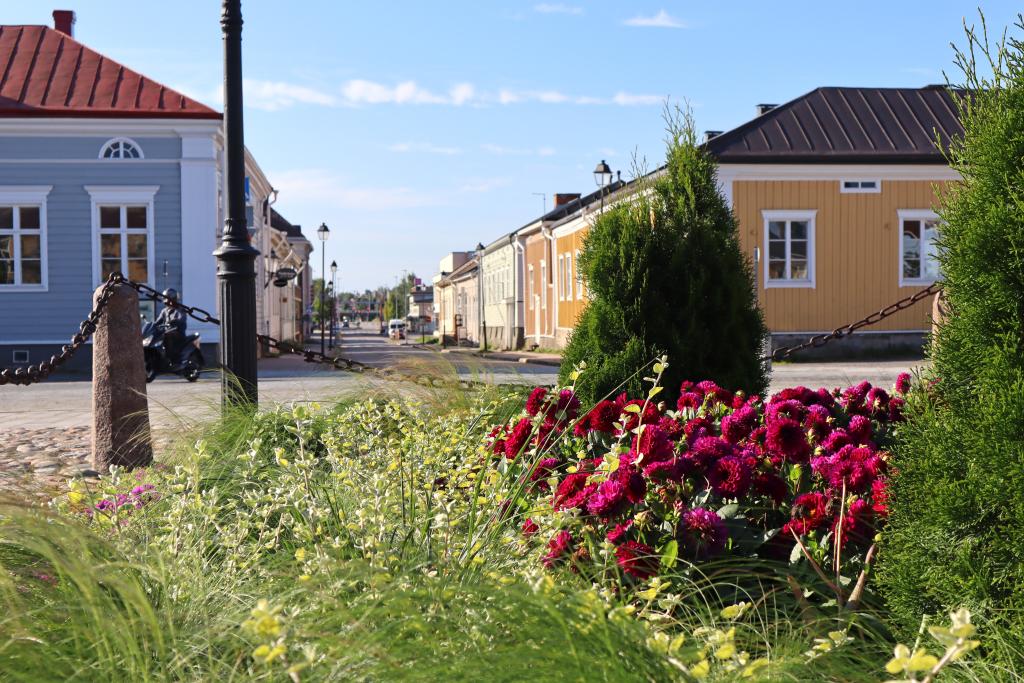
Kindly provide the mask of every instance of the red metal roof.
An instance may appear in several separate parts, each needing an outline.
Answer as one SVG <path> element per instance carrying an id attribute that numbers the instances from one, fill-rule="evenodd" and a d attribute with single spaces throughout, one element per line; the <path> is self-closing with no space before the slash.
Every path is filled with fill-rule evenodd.
<path id="1" fill-rule="evenodd" d="M 0 116 L 171 118 L 220 119 L 221 113 L 148 78 L 96 52 L 63 33 L 45 26 L 13 26 L 0 26 Z"/>

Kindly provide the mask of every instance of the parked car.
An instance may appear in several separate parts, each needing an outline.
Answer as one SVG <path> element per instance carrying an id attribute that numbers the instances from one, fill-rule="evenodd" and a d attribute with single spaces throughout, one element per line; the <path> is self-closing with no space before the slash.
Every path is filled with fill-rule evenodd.
<path id="1" fill-rule="evenodd" d="M 389 339 L 400 340 L 404 340 L 406 337 L 406 323 L 400 319 L 391 319 L 388 324 L 388 333 Z"/>

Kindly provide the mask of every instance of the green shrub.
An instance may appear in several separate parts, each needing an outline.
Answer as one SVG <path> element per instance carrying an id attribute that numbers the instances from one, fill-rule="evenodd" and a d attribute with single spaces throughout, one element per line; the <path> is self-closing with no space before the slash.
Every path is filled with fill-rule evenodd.
<path id="1" fill-rule="evenodd" d="M 684 379 L 708 379 L 731 388 L 759 394 L 766 386 L 764 363 L 760 359 L 766 329 L 756 301 L 750 264 L 740 251 L 735 218 L 717 188 L 715 161 L 697 145 L 693 121 L 688 115 L 669 115 L 667 162 L 664 173 L 647 186 L 644 180 L 630 199 L 617 203 L 600 216 L 585 239 L 579 262 L 592 299 L 579 319 L 563 356 L 562 379 L 564 383 L 575 366 L 584 360 L 589 367 L 578 389 L 584 402 L 593 403 L 622 386 L 633 394 L 640 394 L 642 370 L 656 357 L 667 353 L 671 363 L 665 386 L 674 393 Z"/>
<path id="2" fill-rule="evenodd" d="M 1024 44 L 1015 39 L 991 56 L 995 74 L 992 78 L 978 77 L 973 55 L 980 51 L 988 57 L 987 40 L 969 32 L 970 50 L 958 56 L 971 97 L 962 101 L 959 109 L 966 135 L 950 148 L 951 164 L 964 178 L 943 200 L 939 258 L 950 314 L 940 326 L 929 350 L 935 384 L 908 405 L 909 419 L 896 446 L 890 524 L 885 536 L 880 578 L 891 607 L 906 629 L 915 629 L 923 614 L 936 614 L 966 605 L 980 620 L 1024 627 L 1018 615 L 1024 606 L 1024 61 Z"/>

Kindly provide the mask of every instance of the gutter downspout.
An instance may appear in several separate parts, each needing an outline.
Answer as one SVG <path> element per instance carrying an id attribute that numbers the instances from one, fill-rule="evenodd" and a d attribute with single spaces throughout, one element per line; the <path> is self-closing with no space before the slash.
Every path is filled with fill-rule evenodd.
<path id="1" fill-rule="evenodd" d="M 518 277 L 519 273 L 518 266 L 521 262 L 518 256 L 521 252 L 521 246 L 517 232 L 509 235 L 511 249 L 511 260 L 513 307 L 512 324 L 509 337 L 509 346 L 510 350 L 517 350 L 519 347 L 518 329 L 520 320 L 520 311 L 519 307 L 522 300 L 520 297 L 519 287 L 522 278 Z"/>
<path id="2" fill-rule="evenodd" d="M 551 286 L 550 291 L 550 306 L 548 310 L 551 314 L 545 322 L 546 327 L 549 335 L 557 347 L 556 333 L 558 318 L 558 309 L 557 292 L 555 288 Z M 543 227 L 548 246 L 547 252 L 548 260 L 548 276 L 553 283 L 555 280 L 555 254 L 557 247 L 556 243 L 557 239 L 553 234 L 553 230 L 549 227 Z M 548 282 L 542 283 L 545 288 L 549 287 Z M 547 298 L 547 288 L 544 293 Z"/>

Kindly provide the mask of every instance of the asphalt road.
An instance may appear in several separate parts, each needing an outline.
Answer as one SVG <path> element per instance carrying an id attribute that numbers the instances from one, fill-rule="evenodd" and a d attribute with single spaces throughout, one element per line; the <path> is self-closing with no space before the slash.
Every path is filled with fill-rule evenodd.
<path id="1" fill-rule="evenodd" d="M 557 367 L 483 358 L 467 353 L 443 353 L 414 345 L 412 340 L 405 344 L 390 341 L 370 330 L 345 330 L 337 354 L 376 367 L 395 367 L 417 375 L 454 376 L 498 383 L 550 384 L 556 380 Z M 306 363 L 298 356 L 261 360 L 259 368 L 260 403 L 265 404 L 310 401 L 325 403 L 370 391 L 394 394 L 397 385 L 403 393 L 415 393 L 415 385 L 334 370 L 329 367 Z M 87 381 L 51 381 L 27 387 L 0 386 L 0 433 L 15 428 L 64 428 L 90 425 L 91 419 L 91 383 Z M 178 425 L 215 416 L 218 410 L 220 386 L 218 373 L 209 373 L 193 384 L 174 376 L 161 377 L 147 387 L 152 422 L 156 428 L 173 428 Z M 883 386 L 891 386 L 897 374 L 916 364 L 908 361 L 845 363 L 796 363 L 775 366 L 771 385 L 772 391 L 800 384 L 812 387 L 846 386 L 864 379 Z"/>

